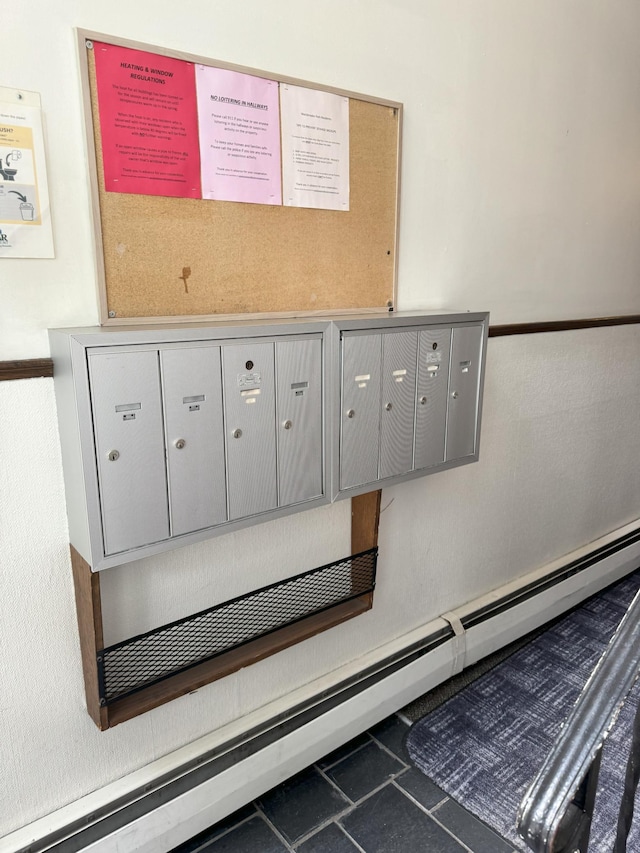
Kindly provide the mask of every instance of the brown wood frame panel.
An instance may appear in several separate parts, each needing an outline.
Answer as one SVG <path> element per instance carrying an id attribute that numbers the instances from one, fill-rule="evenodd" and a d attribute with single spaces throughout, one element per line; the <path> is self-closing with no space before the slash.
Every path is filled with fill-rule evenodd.
<path id="1" fill-rule="evenodd" d="M 351 547 L 353 555 L 377 546 L 380 514 L 381 490 L 378 490 L 351 498 L 352 521 L 351 534 Z"/>
<path id="2" fill-rule="evenodd" d="M 175 675 L 106 706 L 100 706 L 97 655 L 104 648 L 100 586 L 100 573 L 92 573 L 90 565 L 70 545 L 87 710 L 96 725 L 102 731 L 191 692 L 365 612 L 372 608 L 373 592 L 365 593 L 352 600 L 341 603 L 253 641 Z M 366 526 L 373 535 L 371 547 L 377 542 L 377 520 L 369 514 L 375 502 L 363 503 L 361 526 Z M 365 541 L 361 534 L 357 541 Z"/>
<path id="3" fill-rule="evenodd" d="M 379 490 L 351 498 L 351 548 L 353 555 L 377 546 L 380 514 L 380 508 L 382 491 Z M 369 599 L 369 607 L 373 606 L 374 592 L 368 592 L 363 598 Z"/>
<path id="4" fill-rule="evenodd" d="M 132 718 L 226 676 L 365 612 L 371 608 L 370 592 L 352 600 L 339 604 L 323 612 L 308 617 L 293 625 L 282 628 L 267 637 L 257 639 L 239 648 L 220 655 L 214 659 L 198 665 L 109 705 L 107 709 L 109 726 L 113 726 Z"/>
<path id="5" fill-rule="evenodd" d="M 97 652 L 104 647 L 99 573 L 92 573 L 89 565 L 71 545 L 70 547 L 71 561 L 74 581 L 77 617 L 87 706 L 87 711 L 100 730 L 104 730 L 110 726 L 107 708 L 100 706 L 98 685 Z"/>
<path id="6" fill-rule="evenodd" d="M 493 337 L 565 331 L 580 329 L 605 327 L 640 323 L 640 313 L 631 315 L 620 315 L 607 317 L 525 323 L 515 324 L 493 325 L 489 327 L 488 336 Z"/>
<path id="7" fill-rule="evenodd" d="M 42 358 L 38 359 L 18 360 L 0 361 L 0 381 L 45 377 L 53 377 L 53 361 L 49 358 Z"/>

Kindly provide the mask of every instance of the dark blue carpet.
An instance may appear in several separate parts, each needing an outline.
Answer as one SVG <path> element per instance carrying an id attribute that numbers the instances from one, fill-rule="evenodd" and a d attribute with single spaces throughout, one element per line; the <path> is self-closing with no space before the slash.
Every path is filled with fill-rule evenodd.
<path id="1" fill-rule="evenodd" d="M 540 766 L 587 679 L 640 586 L 640 570 L 579 607 L 417 723 L 410 730 L 406 745 L 413 763 L 447 793 L 520 849 L 528 850 L 516 832 L 516 817 L 519 803 Z M 637 683 L 605 745 L 589 850 L 598 853 L 612 850 L 634 715 L 640 696 Z M 629 838 L 628 853 L 640 853 L 640 832 L 636 818 Z"/>

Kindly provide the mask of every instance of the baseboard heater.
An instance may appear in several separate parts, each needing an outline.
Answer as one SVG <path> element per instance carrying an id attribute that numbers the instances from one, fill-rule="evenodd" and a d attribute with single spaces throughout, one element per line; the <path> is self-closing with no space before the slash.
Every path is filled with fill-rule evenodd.
<path id="1" fill-rule="evenodd" d="M 640 527 L 637 521 L 563 558 L 452 611 L 332 674 L 263 709 L 156 762 L 0 840 L 0 853 L 39 853 L 43 851 L 101 853 L 164 853 L 200 832 L 394 712 L 470 664 L 544 624 L 640 566 Z"/>

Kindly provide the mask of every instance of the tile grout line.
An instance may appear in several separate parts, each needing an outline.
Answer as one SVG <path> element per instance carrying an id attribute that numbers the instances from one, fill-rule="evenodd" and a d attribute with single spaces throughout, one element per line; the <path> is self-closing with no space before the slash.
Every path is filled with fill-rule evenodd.
<path id="1" fill-rule="evenodd" d="M 405 773 L 410 768 L 406 765 L 396 772 L 391 774 L 382 782 L 373 789 L 364 794 L 356 800 L 354 800 L 350 797 L 329 777 L 318 768 L 319 772 L 328 780 L 337 791 L 351 803 L 352 807 L 358 806 L 372 795 L 380 790 L 390 783 L 395 781 L 399 777 Z M 339 813 L 341 816 L 349 810 L 344 810 L 344 812 Z"/>
<path id="2" fill-rule="evenodd" d="M 385 788 L 392 785 L 408 800 L 416 806 L 461 847 L 461 853 L 474 853 L 473 849 L 463 841 L 444 823 L 439 820 L 437 813 L 444 805 L 451 798 L 443 792 L 443 797 L 429 809 L 399 784 L 400 778 L 415 767 L 394 751 L 369 730 L 366 730 L 367 740 L 355 748 L 324 767 L 320 767 L 317 763 L 311 766 L 339 795 L 345 804 L 343 808 L 311 829 L 294 841 L 289 841 L 266 814 L 256 800 L 251 803 L 254 811 L 213 838 L 204 841 L 191 853 L 205 853 L 208 848 L 234 831 L 258 817 L 284 846 L 286 853 L 296 853 L 300 847 L 333 824 L 351 843 L 359 853 L 368 853 L 349 833 L 341 822 L 350 815 L 362 804 Z M 357 799 L 352 798 L 326 773 L 342 762 L 355 756 L 370 744 L 374 745 L 401 765 L 397 772 L 391 774 L 380 784 Z M 406 724 L 405 720 L 396 712 L 394 718 Z M 517 849 L 511 853 L 520 853 Z M 503 838 L 498 833 L 497 838 Z"/>
<path id="3" fill-rule="evenodd" d="M 441 807 L 446 802 L 452 798 L 444 792 L 442 799 L 438 800 L 433 806 L 429 808 L 422 804 L 408 791 L 398 786 L 408 797 L 419 805 L 425 811 L 430 815 L 433 816 L 433 813 Z"/>
<path id="4" fill-rule="evenodd" d="M 352 811 L 355 806 L 351 806 L 351 807 L 327 819 L 299 838 L 295 843 L 296 848 L 310 840 L 333 823 L 339 825 L 337 821 L 346 816 Z"/>
<path id="5" fill-rule="evenodd" d="M 349 833 L 341 824 L 336 823 L 336 824 L 340 830 L 348 838 L 359 853 L 368 853 Z"/>
<path id="6" fill-rule="evenodd" d="M 395 779 L 393 783 L 399 791 L 418 807 L 462 847 L 468 853 L 474 853 L 474 851 L 464 842 L 458 837 L 445 825 L 440 821 L 437 818 L 433 812 L 425 807 L 408 792 L 397 785 L 395 785 Z M 451 798 L 446 797 L 435 806 L 433 810 L 437 810 L 447 800 Z"/>
<path id="7" fill-rule="evenodd" d="M 332 823 L 336 823 L 347 835 L 348 833 L 338 822 L 350 814 L 361 804 L 375 794 L 394 781 L 405 769 L 399 773 L 394 775 L 356 801 L 351 800 L 332 780 L 328 779 L 340 794 L 348 800 L 350 805 L 319 824 L 295 842 L 296 846 L 304 843 Z"/>
<path id="8" fill-rule="evenodd" d="M 216 842 L 226 836 L 231 832 L 253 819 L 257 816 L 257 812 L 256 812 L 235 823 L 224 830 L 214 837 L 203 841 L 202 844 L 195 848 L 191 853 L 199 853 L 203 852 L 206 853 L 206 846 Z M 216 824 L 213 824 L 210 829 L 214 828 Z M 187 845 L 189 842 L 185 842 Z"/>
<path id="9" fill-rule="evenodd" d="M 334 788 L 354 806 L 358 804 L 377 790 L 379 790 L 387 784 L 406 772 L 412 767 L 404 761 L 381 742 L 377 740 L 371 732 L 367 731 L 369 738 L 369 742 L 366 742 L 347 754 L 325 768 L 321 768 L 318 764 L 314 765 L 317 770 Z M 354 801 L 325 771 L 331 770 L 344 760 L 346 760 L 365 748 L 370 743 L 372 743 L 380 748 L 382 752 L 386 753 L 396 761 L 403 765 L 398 771 L 389 775 L 377 788 L 372 791 L 368 792 L 358 799 Z"/>
<path id="10" fill-rule="evenodd" d="M 435 813 L 443 807 L 448 800 L 453 803 L 463 810 L 488 831 L 499 839 L 503 841 L 506 846 L 511 842 L 481 819 L 467 809 L 453 797 L 447 795 L 445 798 L 435 805 L 431 811 L 432 816 L 439 824 L 440 822 Z M 510 853 L 521 853 L 517 850 L 513 849 L 507 852 Z"/>
<path id="11" fill-rule="evenodd" d="M 377 739 L 375 735 L 369 734 L 373 741 L 377 745 L 384 751 L 400 762 L 405 765 L 405 769 L 409 769 L 412 765 L 408 763 L 400 756 L 396 753 L 391 750 L 388 746 L 381 741 Z"/>
<path id="12" fill-rule="evenodd" d="M 356 807 L 357 803 L 352 800 L 316 765 L 314 765 L 315 768 L 348 803 L 346 807 L 337 812 L 314 827 L 294 842 L 296 847 L 304 843 L 331 824 L 332 823 L 337 823 L 338 820 L 348 814 Z"/>
<path id="13" fill-rule="evenodd" d="M 338 821 L 350 814 L 359 804 L 406 772 L 411 767 L 388 747 L 374 736 L 371 732 L 367 731 L 367 740 L 349 752 L 325 767 L 321 767 L 317 764 L 312 765 L 317 771 L 348 804 L 345 808 L 319 824 L 294 842 L 290 842 L 270 819 L 256 801 L 251 802 L 255 812 L 229 827 L 213 839 L 203 842 L 203 845 L 218 841 L 256 817 L 260 817 L 284 845 L 289 853 L 296 853 L 295 848 L 301 845 L 333 823 L 355 844 L 358 850 L 363 850 Z M 402 769 L 388 777 L 383 783 L 356 801 L 349 797 L 325 771 L 330 770 L 338 764 L 362 751 L 370 743 L 374 744 L 384 752 L 403 765 Z M 202 845 L 191 853 L 206 853 Z"/>
<path id="14" fill-rule="evenodd" d="M 368 741 L 354 748 L 354 749 L 322 768 L 316 762 L 315 766 L 323 772 L 332 769 L 341 762 L 353 756 L 358 752 L 363 750 L 371 741 L 392 757 L 404 764 L 408 768 L 412 766 L 401 756 L 395 752 L 374 734 L 370 729 L 363 733 L 368 736 Z M 399 717 L 397 713 L 392 716 Z"/>
<path id="15" fill-rule="evenodd" d="M 403 768 L 400 772 L 387 779 L 381 784 L 358 800 L 354 801 L 332 780 L 328 777 L 320 767 L 313 765 L 322 777 L 347 801 L 348 805 L 312 828 L 293 842 L 288 842 L 281 832 L 276 829 L 276 833 L 282 841 L 295 852 L 295 848 L 306 842 L 334 822 L 344 833 L 349 835 L 338 821 L 347 816 L 363 801 L 379 791 L 391 782 L 398 776 L 405 772 L 407 768 Z M 267 823 L 270 827 L 275 826 L 266 815 L 258 804 L 254 802 L 253 804 L 259 814 Z"/>
<path id="16" fill-rule="evenodd" d="M 326 774 L 324 770 L 316 765 L 314 765 L 319 774 L 344 798 L 353 806 L 355 805 L 357 801 L 355 801 L 350 797 Z"/>
<path id="17" fill-rule="evenodd" d="M 313 765 L 319 769 L 322 772 L 333 768 L 342 761 L 353 756 L 358 752 L 364 749 L 369 743 L 366 742 L 356 747 L 350 752 L 342 756 L 331 763 L 322 768 L 321 769 L 317 763 Z M 371 740 L 371 736 L 369 732 L 366 733 L 369 735 L 369 740 Z"/>
<path id="18" fill-rule="evenodd" d="M 258 805 L 254 801 L 254 803 L 258 816 L 262 819 L 269 829 L 271 829 L 276 836 L 284 845 L 287 853 L 296 853 L 293 847 L 273 823 L 266 815 Z"/>
<path id="19" fill-rule="evenodd" d="M 345 807 L 312 828 L 293 842 L 289 842 L 275 826 L 255 800 L 253 804 L 260 816 L 266 821 L 268 825 L 274 829 L 278 837 L 284 842 L 288 849 L 295 853 L 294 848 L 304 843 L 323 829 L 349 813 L 355 808 L 357 801 L 353 801 L 324 771 L 324 769 L 315 764 L 310 766 L 315 769 L 318 773 L 347 803 Z M 365 743 L 355 749 L 343 758 L 346 758 L 354 754 L 368 744 Z M 334 764 L 328 765 L 327 769 L 329 769 L 342 760 L 342 758 L 337 760 Z"/>
<path id="20" fill-rule="evenodd" d="M 347 831 L 337 820 L 347 816 L 358 804 L 354 804 L 352 808 L 332 817 L 318 826 L 313 831 L 302 837 L 295 843 L 295 848 L 293 853 L 298 853 L 299 847 L 314 837 L 329 826 L 334 825 L 351 841 L 358 851 L 365 853 L 367 852 L 351 837 Z"/>

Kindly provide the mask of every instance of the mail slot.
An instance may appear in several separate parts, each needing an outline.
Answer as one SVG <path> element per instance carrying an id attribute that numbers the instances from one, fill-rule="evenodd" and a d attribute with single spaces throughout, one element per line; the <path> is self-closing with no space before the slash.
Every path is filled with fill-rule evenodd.
<path id="1" fill-rule="evenodd" d="M 450 365 L 447 426 L 446 435 L 446 460 L 451 461 L 475 454 L 476 450 L 479 397 L 480 369 L 482 357 L 483 326 L 456 327 L 453 330 Z"/>
<path id="2" fill-rule="evenodd" d="M 382 404 L 380 418 L 380 440 L 379 479 L 402 474 L 411 471 L 413 464 L 413 448 L 415 401 L 417 343 L 417 331 L 394 331 L 382 335 Z"/>
<path id="3" fill-rule="evenodd" d="M 317 337 L 306 339 L 276 342 L 277 404 L 278 491 L 280 507 L 308 500 L 323 494 L 322 390 L 322 340 Z"/>
<path id="4" fill-rule="evenodd" d="M 158 351 L 140 350 L 119 353 L 91 351 L 88 357 L 105 555 L 114 554 L 168 538 L 169 533 L 167 483 L 165 467 Z"/>
<path id="5" fill-rule="evenodd" d="M 194 348 L 174 348 L 161 351 L 162 379 L 168 467 L 171 535 L 176 536 L 220 524 L 227 519 L 220 346 L 205 346 Z"/>
<path id="6" fill-rule="evenodd" d="M 222 346 L 224 401 L 224 420 L 227 466 L 227 482 L 229 519 L 237 519 L 277 508 L 275 397 L 274 342 L 262 342 Z"/>
<path id="7" fill-rule="evenodd" d="M 340 457 L 340 488 L 345 489 L 377 480 L 378 472 L 381 386 L 380 387 L 382 347 L 380 334 L 345 334 L 342 343 L 341 414 Z"/>
<path id="8" fill-rule="evenodd" d="M 422 329 L 419 333 L 418 374 L 417 383 L 415 442 L 415 454 L 414 463 L 415 469 L 429 468 L 444 462 L 450 351 L 451 343 L 451 328 Z"/>

